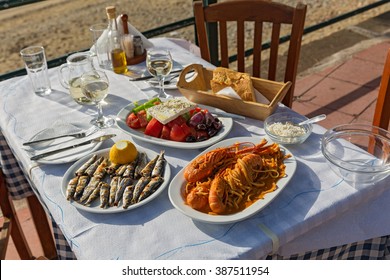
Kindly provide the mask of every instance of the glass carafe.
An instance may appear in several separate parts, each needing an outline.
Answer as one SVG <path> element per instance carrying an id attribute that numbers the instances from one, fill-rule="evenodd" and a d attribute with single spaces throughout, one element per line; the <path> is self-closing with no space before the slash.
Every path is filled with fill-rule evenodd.
<path id="1" fill-rule="evenodd" d="M 63 87 L 69 90 L 70 94 L 74 100 L 78 103 L 83 105 L 87 105 L 92 104 L 91 101 L 84 96 L 81 90 L 81 77 L 84 73 L 89 71 L 94 70 L 93 62 L 91 57 L 88 52 L 83 52 L 79 53 L 75 53 L 71 55 L 67 58 L 67 63 L 60 66 L 58 71 L 60 81 Z"/>

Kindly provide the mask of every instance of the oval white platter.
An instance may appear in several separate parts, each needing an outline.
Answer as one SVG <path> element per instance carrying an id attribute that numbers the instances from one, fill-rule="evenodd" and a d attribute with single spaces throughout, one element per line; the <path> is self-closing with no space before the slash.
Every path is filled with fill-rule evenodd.
<path id="1" fill-rule="evenodd" d="M 134 138 L 143 141 L 163 146 L 176 148 L 183 149 L 198 149 L 207 147 L 216 143 L 220 141 L 227 136 L 227 135 L 231 130 L 233 126 L 233 122 L 232 118 L 228 117 L 217 117 L 222 123 L 222 127 L 220 131 L 214 136 L 205 141 L 197 142 L 180 142 L 163 139 L 149 136 L 144 134 L 143 131 L 130 128 L 126 123 L 127 116 L 128 116 L 135 106 L 133 102 L 129 104 L 120 110 L 117 116 L 117 126 L 123 131 L 129 134 Z M 138 101 L 138 104 L 142 104 L 147 101 L 146 99 Z M 200 107 L 206 109 L 211 108 L 204 105 L 200 105 Z"/>
<path id="2" fill-rule="evenodd" d="M 127 209 L 124 209 L 120 203 L 119 207 L 116 206 L 110 207 L 103 209 L 100 206 L 100 200 L 98 197 L 90 206 L 86 206 L 76 201 L 71 200 L 70 203 L 77 208 L 84 211 L 95 213 L 105 214 L 122 212 L 131 210 L 137 208 L 150 202 L 162 193 L 167 186 L 169 182 L 171 174 L 170 166 L 168 162 L 166 161 L 165 169 L 163 179 L 164 177 L 164 182 L 160 186 L 155 192 L 145 199 L 128 207 Z M 61 190 L 66 200 L 66 191 L 68 183 L 74 176 L 76 170 L 84 164 L 87 160 L 91 158 L 94 153 L 98 156 L 103 156 L 108 158 L 110 148 L 107 148 L 88 155 L 82 158 L 76 162 L 68 169 L 63 177 Z M 145 152 L 149 160 L 155 158 L 158 154 L 151 150 L 144 149 L 141 147 L 137 146 L 137 150 L 140 152 Z"/>
<path id="3" fill-rule="evenodd" d="M 237 222 L 246 219 L 259 212 L 276 198 L 281 193 L 292 177 L 295 172 L 297 164 L 295 158 L 289 150 L 280 145 L 286 154 L 291 154 L 291 157 L 285 160 L 284 162 L 286 166 L 286 176 L 280 179 L 277 183 L 277 189 L 273 192 L 266 194 L 264 198 L 257 201 L 242 211 L 231 215 L 211 215 L 196 210 L 187 205 L 184 200 L 182 194 L 182 189 L 186 186 L 186 181 L 184 177 L 184 168 L 178 172 L 178 173 L 172 180 L 169 186 L 168 192 L 169 198 L 174 207 L 185 215 L 195 220 L 207 223 L 220 224 L 225 224 Z M 238 137 L 224 140 L 210 147 L 201 153 L 200 152 L 199 156 L 218 147 L 226 147 L 238 142 L 251 142 L 255 144 L 260 143 L 262 138 L 258 137 Z M 270 140 L 269 143 L 273 143 Z"/>

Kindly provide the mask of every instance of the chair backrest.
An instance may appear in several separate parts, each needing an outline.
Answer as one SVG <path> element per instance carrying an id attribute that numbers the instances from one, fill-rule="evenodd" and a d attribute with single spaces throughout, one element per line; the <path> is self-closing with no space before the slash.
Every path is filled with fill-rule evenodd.
<path id="1" fill-rule="evenodd" d="M 22 260 L 41 259 L 57 259 L 57 254 L 52 233 L 48 222 L 46 214 L 36 196 L 34 195 L 27 197 L 27 201 L 30 208 L 35 227 L 37 231 L 45 256 L 36 257 L 34 256 L 27 240 L 20 221 L 12 199 L 9 194 L 5 179 L 1 169 L 0 170 L 0 205 L 3 216 L 3 223 L 0 242 L 0 256 L 2 260 L 5 259 L 6 252 L 8 248 L 9 238 L 11 236 L 14 244 L 19 256 Z"/>
<path id="2" fill-rule="evenodd" d="M 379 90 L 377 100 L 376 107 L 374 112 L 373 125 L 378 126 L 384 129 L 388 130 L 389 126 L 390 118 L 390 83 L 389 85 L 390 79 L 390 48 L 387 53 L 387 57 L 385 62 Z"/>
<path id="3" fill-rule="evenodd" d="M 210 51 L 206 24 L 217 23 L 219 28 L 219 48 L 221 67 L 229 67 L 228 27 L 229 22 L 236 22 L 237 26 L 237 71 L 242 72 L 248 72 L 255 77 L 260 77 L 262 71 L 261 67 L 262 57 L 263 27 L 269 24 L 272 25 L 271 40 L 263 40 L 266 42 L 270 41 L 270 51 L 268 69 L 268 80 L 277 80 L 279 41 L 281 29 L 285 25 L 291 27 L 289 44 L 286 63 L 285 62 L 284 82 L 290 81 L 293 84 L 282 102 L 291 108 L 292 104 L 295 83 L 297 72 L 307 6 L 299 2 L 295 8 L 290 6 L 270 1 L 258 0 L 233 0 L 212 4 L 203 8 L 202 0 L 194 2 L 194 14 L 199 46 L 201 51 L 202 58 L 210 62 Z M 248 22 L 254 23 L 253 46 L 253 58 L 251 71 L 246 71 L 245 64 L 245 41 L 248 36 L 246 26 Z"/>

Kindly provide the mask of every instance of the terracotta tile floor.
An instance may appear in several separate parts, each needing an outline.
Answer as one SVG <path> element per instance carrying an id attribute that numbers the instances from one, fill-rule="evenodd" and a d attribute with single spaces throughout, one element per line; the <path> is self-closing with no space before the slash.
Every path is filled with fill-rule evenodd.
<path id="1" fill-rule="evenodd" d="M 387 52 L 390 47 L 390 39 L 371 46 L 360 51 L 352 55 L 351 58 L 343 62 L 335 62 L 335 65 L 330 66 L 321 71 L 302 78 L 297 81 L 295 92 L 296 99 L 293 104 L 292 108 L 296 111 L 309 117 L 324 113 L 327 114 L 327 119 L 320 123 L 323 127 L 328 128 L 338 124 L 360 122 L 369 124 L 372 120 L 376 100 Z"/>
<path id="2" fill-rule="evenodd" d="M 343 62 L 336 62 L 320 72 L 314 73 L 302 78 L 298 79 L 295 92 L 296 99 L 293 104 L 293 110 L 310 117 L 323 113 L 327 114 L 327 119 L 320 123 L 323 127 L 328 128 L 338 124 L 345 123 L 361 122 L 370 123 L 372 120 L 375 103 L 381 75 L 387 51 L 390 47 L 390 39 L 368 47 L 352 55 L 351 58 Z M 40 255 L 42 252 L 28 209 L 22 205 L 18 211 L 21 216 L 21 221 L 25 229 L 28 240 L 30 240 L 31 248 L 35 255 Z M 19 259 L 18 255 L 12 243 L 7 254 L 6 259 Z"/>

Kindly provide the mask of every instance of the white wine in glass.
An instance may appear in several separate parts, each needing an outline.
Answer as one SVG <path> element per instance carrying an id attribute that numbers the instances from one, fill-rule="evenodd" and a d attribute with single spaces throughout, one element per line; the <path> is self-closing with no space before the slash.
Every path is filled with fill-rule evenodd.
<path id="1" fill-rule="evenodd" d="M 108 78 L 104 71 L 98 70 L 93 70 L 83 74 L 81 77 L 81 89 L 84 96 L 89 99 L 93 103 L 97 105 L 97 117 L 90 122 L 100 128 L 106 128 L 111 126 L 114 124 L 114 120 L 112 118 L 108 118 L 103 116 L 102 107 L 101 103 L 108 94 L 109 82 Z"/>
<path id="2" fill-rule="evenodd" d="M 164 49 L 153 49 L 149 50 L 148 49 L 146 62 L 149 73 L 154 76 L 158 79 L 159 83 L 159 97 L 163 98 L 167 98 L 172 97 L 165 93 L 164 84 L 164 80 L 167 75 L 171 72 L 173 63 L 171 55 L 169 51 Z"/>

